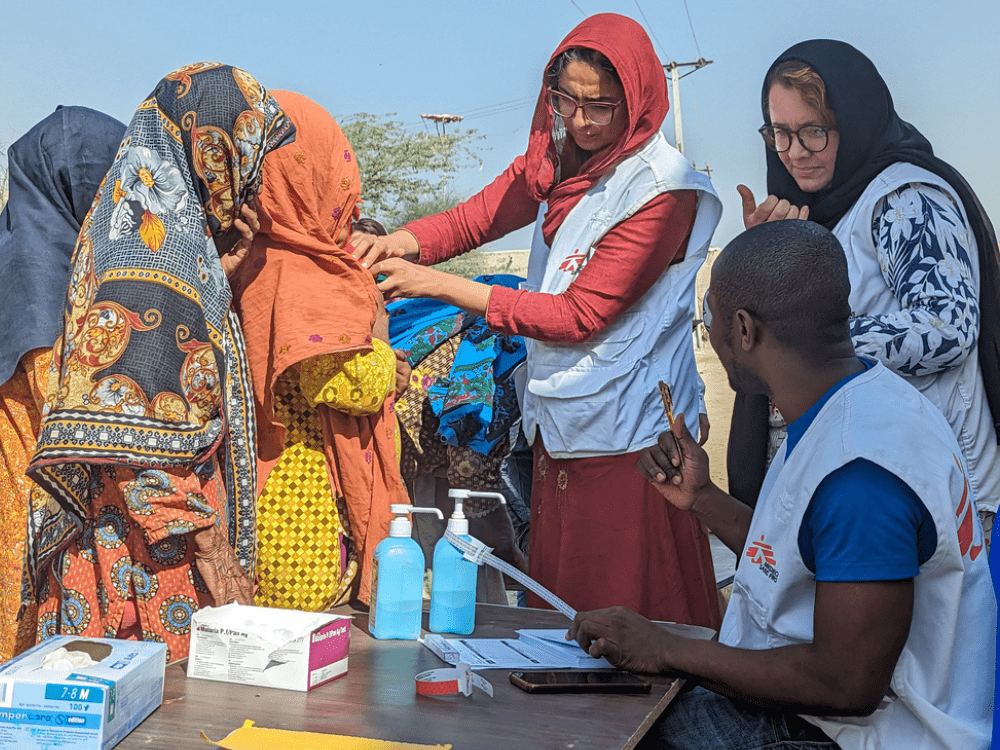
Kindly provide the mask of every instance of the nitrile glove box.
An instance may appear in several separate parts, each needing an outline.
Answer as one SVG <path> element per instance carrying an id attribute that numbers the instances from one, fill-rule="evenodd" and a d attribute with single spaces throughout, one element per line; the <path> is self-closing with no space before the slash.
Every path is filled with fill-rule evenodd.
<path id="1" fill-rule="evenodd" d="M 60 635 L 46 640 L 0 666 L 0 748 L 58 747 L 62 750 L 110 750 L 162 703 L 166 654 L 166 644 Z M 60 647 L 73 651 L 86 651 L 98 664 L 68 670 L 43 668 L 44 657 Z"/>
<path id="2" fill-rule="evenodd" d="M 324 613 L 310 613 L 293 610 L 244 606 L 234 603 L 220 607 L 200 609 L 193 615 L 187 677 L 199 678 L 301 691 L 308 691 L 345 674 L 348 668 L 350 617 Z"/>

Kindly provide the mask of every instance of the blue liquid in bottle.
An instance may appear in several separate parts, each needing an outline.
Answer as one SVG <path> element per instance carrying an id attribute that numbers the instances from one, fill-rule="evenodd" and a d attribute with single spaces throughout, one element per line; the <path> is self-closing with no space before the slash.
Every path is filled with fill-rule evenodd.
<path id="1" fill-rule="evenodd" d="M 376 638 L 416 640 L 420 634 L 422 609 L 424 558 L 420 546 L 410 537 L 411 525 L 405 514 L 409 511 L 423 511 L 440 512 L 435 509 L 418 509 L 403 505 L 392 505 L 392 512 L 399 515 L 390 523 L 390 536 L 379 543 L 373 554 L 373 559 L 369 629 Z"/>

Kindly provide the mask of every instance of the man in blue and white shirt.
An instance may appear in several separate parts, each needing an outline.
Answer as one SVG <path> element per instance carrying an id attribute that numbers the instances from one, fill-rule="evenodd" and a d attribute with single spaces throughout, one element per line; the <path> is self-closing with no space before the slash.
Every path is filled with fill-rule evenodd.
<path id="1" fill-rule="evenodd" d="M 705 452 L 691 439 L 682 419 L 641 457 L 638 468 L 671 503 L 694 514 L 740 557 L 733 592 L 718 642 L 699 642 L 675 636 L 622 608 L 579 614 L 569 632 L 588 651 L 634 671 L 683 674 L 703 686 L 682 696 L 650 734 L 652 746 L 670 748 L 988 748 L 994 685 L 994 653 L 997 609 L 966 462 L 947 420 L 929 400 L 878 361 L 857 357 L 849 328 L 851 286 L 843 251 L 834 234 L 811 222 L 781 221 L 756 226 L 731 242 L 715 262 L 708 301 L 712 315 L 711 340 L 734 388 L 768 396 L 788 421 L 788 437 L 772 461 L 755 512 L 711 483 Z"/>

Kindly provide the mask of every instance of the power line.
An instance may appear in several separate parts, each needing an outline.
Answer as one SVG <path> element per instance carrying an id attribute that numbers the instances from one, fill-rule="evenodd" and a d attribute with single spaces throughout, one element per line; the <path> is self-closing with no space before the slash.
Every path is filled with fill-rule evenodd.
<path id="1" fill-rule="evenodd" d="M 703 55 L 701 54 L 690 13 L 687 2 L 687 0 L 683 0 L 692 35 L 696 46 L 696 50 L 700 59 Z"/>
<path id="2" fill-rule="evenodd" d="M 634 0 L 634 1 L 647 28 L 653 39 L 663 52 L 664 58 L 669 60 L 670 58 L 665 49 L 656 36 L 638 1 L 639 0 Z"/>
<path id="3" fill-rule="evenodd" d="M 524 103 L 526 104 L 517 105 L 478 114 L 466 116 L 465 120 L 475 120 L 487 117 L 491 117 L 511 112 L 525 109 L 533 105 L 530 103 Z"/>
<path id="4" fill-rule="evenodd" d="M 536 97 L 527 97 L 520 99 L 476 108 L 462 112 L 463 116 L 467 119 L 491 115 L 522 108 L 529 105 L 533 105 L 536 101 Z"/>
<path id="5" fill-rule="evenodd" d="M 488 105 L 481 107 L 467 110 L 465 114 L 468 115 L 474 114 L 482 110 L 516 104 L 521 104 L 527 101 L 531 101 L 532 97 L 522 97 L 521 99 L 506 101 L 508 102 L 503 102 L 493 105 Z"/>
<path id="6" fill-rule="evenodd" d="M 586 14 L 575 1 L 576 0 L 570 0 L 574 7 L 576 7 L 581 13 L 586 18 Z"/>

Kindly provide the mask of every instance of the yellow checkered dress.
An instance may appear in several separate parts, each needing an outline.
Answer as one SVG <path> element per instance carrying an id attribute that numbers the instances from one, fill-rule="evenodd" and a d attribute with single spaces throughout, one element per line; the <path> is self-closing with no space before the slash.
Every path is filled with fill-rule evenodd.
<path id="1" fill-rule="evenodd" d="M 275 386 L 275 415 L 287 428 L 284 451 L 268 478 L 258 502 L 259 587 L 256 596 L 257 605 L 319 612 L 348 600 L 358 566 L 344 500 L 333 493 L 324 456 L 323 430 L 314 405 L 323 403 L 355 415 L 376 412 L 394 388 L 395 358 L 389 346 L 375 339 L 372 352 L 322 355 L 308 360 L 285 372 Z"/>

